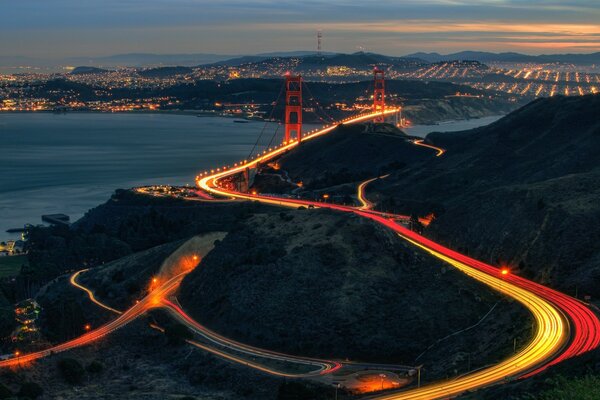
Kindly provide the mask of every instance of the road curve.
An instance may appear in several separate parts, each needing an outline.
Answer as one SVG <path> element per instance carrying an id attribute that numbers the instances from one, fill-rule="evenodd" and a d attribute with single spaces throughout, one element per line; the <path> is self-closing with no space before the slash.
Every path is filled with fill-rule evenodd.
<path id="1" fill-rule="evenodd" d="M 281 154 L 294 146 L 295 142 L 291 144 L 286 144 L 247 163 L 247 161 L 215 173 L 201 175 L 197 181 L 198 186 L 205 191 L 218 195 L 262 202 L 268 204 L 290 207 L 309 206 L 327 208 L 345 212 L 352 212 L 379 223 L 395 231 L 404 239 L 457 268 L 470 276 L 519 301 L 531 311 L 537 323 L 536 333 L 532 341 L 519 353 L 494 366 L 462 377 L 449 382 L 434 383 L 417 389 L 377 396 L 381 399 L 426 399 L 445 398 L 455 396 L 465 391 L 479 388 L 520 376 L 529 376 L 565 359 L 596 348 L 600 343 L 600 322 L 595 314 L 584 304 L 562 293 L 512 274 L 504 279 L 499 279 L 499 269 L 476 260 L 444 247 L 394 222 L 393 220 L 367 210 L 332 204 L 293 199 L 286 199 L 260 195 L 250 195 L 219 187 L 219 179 L 242 172 L 246 167 L 253 167 Z M 328 127 L 302 140 L 309 140 L 329 132 L 333 127 Z M 361 122 L 370 116 L 361 116 L 361 118 L 347 120 L 345 123 Z M 438 149 L 437 157 L 443 154 L 443 149 Z"/>
<path id="2" fill-rule="evenodd" d="M 379 177 L 372 178 L 364 181 L 359 184 L 357 190 L 357 197 L 361 205 L 358 209 L 365 210 L 369 210 L 373 208 L 374 204 L 366 198 L 365 193 L 365 189 L 368 184 L 374 181 L 379 179 L 383 179 L 389 176 L 387 173 L 386 175 Z"/>
<path id="3" fill-rule="evenodd" d="M 122 311 L 117 310 L 103 303 L 97 299 L 92 291 L 86 287 L 82 285 L 77 282 L 77 278 L 84 272 L 88 271 L 90 269 L 84 269 L 74 273 L 70 278 L 70 284 L 75 287 L 87 293 L 90 300 L 97 305 L 103 308 L 116 314 L 122 314 Z"/>
<path id="4" fill-rule="evenodd" d="M 432 149 L 436 151 L 436 157 L 440 157 L 444 154 L 446 150 L 442 148 L 433 145 L 427 144 L 423 139 L 419 139 L 413 141 L 414 144 L 420 146 Z"/>
<path id="5" fill-rule="evenodd" d="M 212 331 L 195 321 L 185 313 L 181 307 L 162 296 L 159 303 L 153 302 L 153 308 L 163 307 L 180 322 L 212 344 L 251 356 L 314 367 L 314 370 L 304 373 L 289 373 L 268 367 L 260 363 L 230 354 L 217 348 L 192 340 L 186 340 L 189 344 L 214 354 L 218 356 L 272 375 L 293 378 L 307 378 L 334 372 L 342 367 L 339 362 L 293 356 L 253 347 L 231 340 Z M 77 282 L 77 278 L 88 269 L 84 269 L 73 274 L 70 279 L 71 285 L 87 293 L 90 300 L 97 305 L 116 314 L 122 314 L 122 312 L 108 306 L 96 298 L 91 290 Z M 178 277 L 179 283 L 183 277 Z M 179 287 L 177 283 L 173 290 Z M 157 326 L 153 326 L 157 329 L 162 329 Z"/>
<path id="6" fill-rule="evenodd" d="M 595 314 L 583 303 L 564 294 L 512 274 L 500 280 L 498 268 L 468 257 L 438 244 L 398 224 L 384 215 L 364 209 L 310 201 L 244 194 L 219 187 L 219 180 L 280 155 L 298 145 L 297 140 L 284 144 L 250 161 L 245 161 L 212 173 L 205 173 L 198 176 L 197 183 L 201 189 L 217 195 L 257 201 L 265 203 L 289 207 L 310 206 L 328 208 L 344 212 L 351 212 L 379 223 L 393 230 L 410 243 L 459 269 L 468 275 L 517 300 L 531 311 L 536 321 L 536 333 L 532 341 L 517 354 L 492 367 L 472 373 L 452 381 L 438 382 L 416 389 L 378 395 L 377 399 L 431 399 L 452 397 L 465 391 L 501 382 L 510 377 L 528 376 L 537 373 L 555 363 L 596 348 L 600 345 L 600 322 Z M 150 309 L 165 305 L 165 298 L 179 286 L 185 272 L 170 279 L 116 319 L 75 339 L 47 349 L 0 362 L 0 367 L 15 366 L 90 343 L 122 327 Z M 90 291 L 76 282 L 77 277 L 83 270 L 71 276 L 71 283 L 88 293 L 91 300 L 109 311 L 120 312 L 100 303 Z M 307 136 L 302 140 L 310 140 L 334 130 L 333 124 Z M 373 118 L 376 114 L 372 113 L 347 119 L 343 123 L 355 123 Z M 250 366 L 254 363 L 224 353 L 219 355 Z M 217 354 L 221 351 L 197 343 L 190 343 Z M 236 343 L 253 351 L 258 350 L 272 354 L 279 354 Z M 331 367 L 324 366 L 320 373 L 340 367 L 336 365 Z M 396 109 L 388 109 L 385 113 L 394 113 Z"/>
<path id="7" fill-rule="evenodd" d="M 185 274 L 185 272 L 172 278 L 150 293 L 136 304 L 121 314 L 115 319 L 102 326 L 83 335 L 71 340 L 44 350 L 26 354 L 6 360 L 0 361 L 0 367 L 20 366 L 35 360 L 89 344 L 123 327 L 137 318 L 148 310 L 159 306 L 161 300 L 178 287 Z"/>
<path id="8" fill-rule="evenodd" d="M 198 323 L 185 313 L 185 311 L 178 305 L 166 299 L 161 302 L 171 314 L 195 333 L 201 336 L 206 340 L 212 343 L 225 348 L 252 356 L 315 367 L 314 371 L 296 374 L 286 373 L 265 367 L 257 363 L 253 367 L 260 365 L 259 369 L 272 374 L 290 377 L 308 377 L 321 375 L 333 372 L 341 368 L 341 364 L 337 362 L 306 357 L 301 357 L 284 354 L 247 345 L 222 336 Z M 241 359 L 235 361 L 244 363 L 248 360 Z"/>

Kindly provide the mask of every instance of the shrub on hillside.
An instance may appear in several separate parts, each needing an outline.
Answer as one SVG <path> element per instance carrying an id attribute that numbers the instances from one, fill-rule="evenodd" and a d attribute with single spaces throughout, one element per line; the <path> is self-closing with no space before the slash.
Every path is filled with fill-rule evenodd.
<path id="1" fill-rule="evenodd" d="M 58 361 L 58 366 L 65 380 L 66 381 L 71 384 L 80 384 L 83 380 L 85 373 L 83 366 L 77 360 L 70 358 L 65 358 Z"/>
<path id="2" fill-rule="evenodd" d="M 21 386 L 18 395 L 20 398 L 24 398 L 35 399 L 43 394 L 43 388 L 38 384 L 34 382 L 24 382 Z"/>

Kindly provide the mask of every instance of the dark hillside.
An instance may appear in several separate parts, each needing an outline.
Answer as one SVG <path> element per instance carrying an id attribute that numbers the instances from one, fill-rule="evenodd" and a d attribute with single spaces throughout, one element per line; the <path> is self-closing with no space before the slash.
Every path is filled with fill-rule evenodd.
<path id="1" fill-rule="evenodd" d="M 428 140 L 448 150 L 443 157 L 433 159 L 421 166 L 406 169 L 370 187 L 371 196 L 378 197 L 384 206 L 395 205 L 397 211 L 437 212 L 438 218 L 432 225 L 430 234 L 456 248 L 463 249 L 478 257 L 491 262 L 507 262 L 523 274 L 572 293 L 600 295 L 600 118 L 600 95 L 569 98 L 561 97 L 537 100 L 489 126 L 457 133 L 436 133 L 429 135 Z"/>
<path id="2" fill-rule="evenodd" d="M 380 174 L 402 169 L 409 165 L 421 162 L 431 157 L 432 151 L 415 151 L 415 145 L 410 142 L 405 134 L 391 125 L 375 124 L 340 126 L 332 132 L 316 140 L 311 140 L 304 143 L 298 148 L 284 156 L 279 161 L 281 168 L 287 171 L 293 182 L 303 181 L 307 188 L 321 188 L 370 178 Z"/>
<path id="3" fill-rule="evenodd" d="M 297 210 L 274 215 L 258 215 L 245 221 L 231 232 L 182 283 L 179 299 L 184 308 L 200 322 L 224 335 L 250 344 L 294 354 L 413 364 L 417 356 L 438 339 L 476 323 L 500 298 L 482 285 L 412 247 L 387 230 L 357 216 L 340 214 L 325 210 Z M 512 351 L 512 338 L 518 336 L 523 344 L 531 328 L 527 312 L 516 304 L 501 302 L 478 328 L 456 336 L 431 350 L 419 361 L 427 363 L 429 376 L 441 376 L 450 370 L 464 371 L 467 366 L 466 354 L 473 352 L 473 360 L 480 366 Z"/>

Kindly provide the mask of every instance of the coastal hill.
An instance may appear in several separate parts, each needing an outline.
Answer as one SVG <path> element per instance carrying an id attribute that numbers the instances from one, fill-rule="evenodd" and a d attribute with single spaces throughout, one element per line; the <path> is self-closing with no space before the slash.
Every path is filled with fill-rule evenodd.
<path id="1" fill-rule="evenodd" d="M 80 66 L 75 68 L 69 73 L 72 75 L 76 75 L 95 74 L 102 74 L 110 71 L 100 68 L 89 66 Z"/>
<path id="2" fill-rule="evenodd" d="M 410 145 L 409 151 L 429 156 L 424 160 L 409 159 L 403 151 L 398 150 L 396 168 L 387 170 L 390 176 L 370 184 L 366 194 L 382 210 L 423 216 L 434 212 L 436 218 L 426 230 L 426 235 L 452 247 L 493 264 L 507 264 L 517 273 L 581 297 L 585 295 L 600 296 L 600 195 L 600 120 L 596 117 L 600 106 L 600 95 L 578 97 L 556 97 L 537 100 L 488 126 L 462 132 L 432 133 L 426 138 L 429 142 L 445 149 L 443 157 L 432 157 L 431 150 Z M 345 151 L 330 145 L 338 133 L 334 132 L 330 135 L 310 142 L 310 152 L 298 152 L 282 158 L 279 167 L 296 180 L 318 179 L 337 167 Z M 349 169 L 368 170 L 367 166 L 377 166 L 380 158 L 370 155 L 368 135 L 346 135 L 344 139 L 344 149 L 357 149 L 356 162 Z M 349 179 L 330 179 L 318 188 L 322 190 L 354 179 L 354 188 L 366 174 L 357 174 Z M 388 152 L 394 150 L 384 143 L 380 149 L 381 159 L 389 162 Z"/>
<path id="3" fill-rule="evenodd" d="M 456 133 L 432 133 L 427 137 L 430 142 L 447 149 L 446 154 L 420 166 L 406 169 L 374 184 L 370 189 L 384 205 L 393 202 L 398 211 L 426 213 L 433 211 L 437 216 L 429 234 L 439 240 L 487 261 L 508 263 L 518 273 L 573 294 L 600 296 L 600 157 L 600 121 L 597 116 L 600 105 L 600 95 L 578 97 L 560 97 L 537 100 L 486 127 Z"/>
<path id="4" fill-rule="evenodd" d="M 512 338 L 516 336 L 525 343 L 531 329 L 527 312 L 516 303 L 503 301 L 492 291 L 412 246 L 384 228 L 356 216 L 324 210 L 294 210 L 271 215 L 255 215 L 237 226 L 204 258 L 202 264 L 183 280 L 178 299 L 186 311 L 203 324 L 225 336 L 256 346 L 299 355 L 415 365 L 417 356 L 439 339 L 476 323 L 498 303 L 491 316 L 475 328 L 452 337 L 427 352 L 418 362 L 428 364 L 428 377 L 440 377 L 453 370 L 465 372 L 468 365 L 467 354 L 472 352 L 478 366 L 498 360 L 512 350 Z"/>

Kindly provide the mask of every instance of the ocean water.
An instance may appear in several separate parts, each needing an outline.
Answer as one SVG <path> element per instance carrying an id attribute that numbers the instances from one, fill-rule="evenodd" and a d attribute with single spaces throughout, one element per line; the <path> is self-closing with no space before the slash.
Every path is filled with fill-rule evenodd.
<path id="1" fill-rule="evenodd" d="M 467 120 L 447 121 L 432 125 L 416 125 L 406 128 L 402 128 L 403 131 L 409 135 L 414 136 L 423 137 L 432 132 L 453 132 L 471 129 L 490 124 L 503 117 L 503 115 L 496 116 L 491 116 Z"/>
<path id="2" fill-rule="evenodd" d="M 194 178 L 198 172 L 237 161 L 248 156 L 262 130 L 263 137 L 259 144 L 267 144 L 275 132 L 280 135 L 281 129 L 277 130 L 277 124 L 260 122 L 234 123 L 231 118 L 199 117 L 187 115 L 71 113 L 63 114 L 39 113 L 0 113 L 0 241 L 20 236 L 4 232 L 10 228 L 21 228 L 25 223 L 40 224 L 42 214 L 65 213 L 74 221 L 80 217 L 89 209 L 107 200 L 115 189 L 148 184 L 194 184 Z"/>
<path id="3" fill-rule="evenodd" d="M 259 146 L 267 146 L 275 133 L 274 143 L 281 141 L 282 130 L 276 124 L 253 121 L 243 124 L 235 123 L 229 118 L 144 113 L 134 114 L 71 113 L 63 114 L 39 113 L 0 113 L 0 241 L 17 238 L 19 234 L 5 233 L 8 228 L 22 228 L 25 223 L 40 224 L 42 214 L 61 213 L 69 215 L 74 222 L 88 210 L 106 201 L 115 189 L 154 184 L 193 185 L 195 176 L 199 172 L 247 158 L 262 131 Z M 423 136 L 432 131 L 454 131 L 489 124 L 500 117 L 489 117 L 475 120 L 447 122 L 436 125 L 414 126 L 405 130 L 409 135 Z"/>

